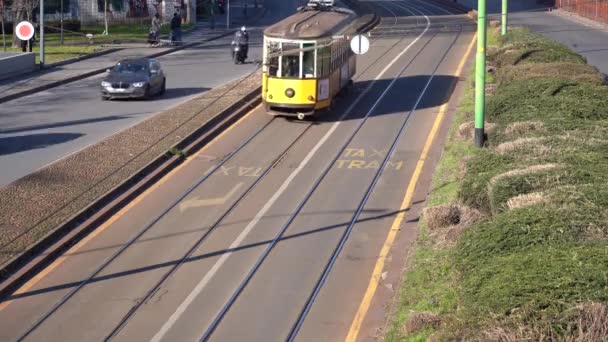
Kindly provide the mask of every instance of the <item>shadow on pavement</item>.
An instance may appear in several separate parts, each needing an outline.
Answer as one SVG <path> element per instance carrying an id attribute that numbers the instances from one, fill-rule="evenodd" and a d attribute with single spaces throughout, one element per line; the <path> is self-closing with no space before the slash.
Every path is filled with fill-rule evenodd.
<path id="1" fill-rule="evenodd" d="M 435 75 L 431 81 L 426 91 L 415 108 L 421 93 L 432 75 L 418 75 L 398 78 L 393 85 L 390 91 L 385 94 L 384 98 L 371 113 L 369 117 L 385 115 L 407 114 L 413 110 L 419 111 L 440 106 L 448 102 L 454 90 L 459 78 L 449 75 Z M 357 82 L 345 93 L 338 95 L 334 108 L 325 112 L 318 112 L 312 120 L 319 122 L 333 122 L 338 121 L 349 106 L 360 97 L 372 81 Z M 354 120 L 363 118 L 374 104 L 368 99 L 363 99 L 343 120 Z M 382 79 L 377 81 L 367 95 L 373 94 L 371 98 L 374 102 L 391 83 L 393 79 Z M 293 117 L 285 117 L 289 120 L 298 121 Z"/>
<path id="2" fill-rule="evenodd" d="M 11 137 L 0 137 L 0 156 L 13 154 L 30 150 L 44 148 L 53 145 L 61 144 L 70 141 L 74 140 L 84 135 L 85 134 L 73 133 L 45 133 L 43 134 L 35 134 Z"/>
<path id="3" fill-rule="evenodd" d="M 94 283 L 114 279 L 165 268 L 177 265 L 181 263 L 180 259 L 174 260 L 119 272 L 93 278 L 89 283 Z M 184 263 L 194 262 L 221 255 L 250 249 L 270 244 L 273 240 L 265 240 L 241 246 L 231 249 L 225 249 L 193 256 L 185 259 Z M 44 288 L 11 295 L 0 302 L 13 300 L 71 288 L 75 287 L 81 284 L 81 280 L 73 282 L 55 285 Z M 346 229 L 351 222 L 347 221 L 331 225 L 312 229 L 307 231 L 295 234 L 283 236 L 279 241 L 284 241 L 289 240 L 340 228 Z M 379 220 L 396 216 L 402 212 L 409 212 L 409 207 L 408 209 L 387 212 L 383 210 L 373 210 L 384 212 L 364 219 L 359 219 L 356 223 Z M 423 202 L 424 201 L 416 201 L 413 205 Z M 165 237 L 154 238 L 160 239 Z"/>
<path id="4" fill-rule="evenodd" d="M 66 127 L 87 124 L 94 123 L 127 119 L 127 116 L 110 116 L 106 117 L 103 117 L 87 119 L 68 121 L 53 123 L 20 127 L 7 129 L 0 129 L 0 134 L 9 134 L 16 133 L 25 132 L 44 129 L 48 129 L 62 127 Z"/>

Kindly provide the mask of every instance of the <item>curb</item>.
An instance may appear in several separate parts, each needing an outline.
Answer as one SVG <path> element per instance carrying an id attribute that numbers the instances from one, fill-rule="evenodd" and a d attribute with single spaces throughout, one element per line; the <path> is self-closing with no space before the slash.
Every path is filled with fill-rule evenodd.
<path id="1" fill-rule="evenodd" d="M 121 183 L 107 192 L 94 202 L 74 215 L 45 236 L 24 252 L 5 263 L 0 270 L 0 299 L 6 299 L 23 284 L 49 265 L 58 257 L 112 216 L 184 161 L 183 157 L 170 154 L 168 151 L 161 154 Z M 169 150 L 177 149 L 183 151 L 186 155 L 190 155 L 215 138 L 235 122 L 261 103 L 261 87 L 258 87 L 232 105 L 210 119 L 189 135 L 174 145 Z"/>

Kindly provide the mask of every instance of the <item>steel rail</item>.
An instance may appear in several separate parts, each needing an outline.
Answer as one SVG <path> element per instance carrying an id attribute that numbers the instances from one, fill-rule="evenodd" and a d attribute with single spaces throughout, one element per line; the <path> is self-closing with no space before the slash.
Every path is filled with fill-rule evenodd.
<path id="1" fill-rule="evenodd" d="M 273 239 L 242 281 L 207 329 L 198 340 L 203 341 L 208 341 L 225 316 L 254 275 L 270 253 L 282 238 L 288 228 L 322 182 L 333 166 L 364 125 L 371 114 L 381 102 L 397 80 L 413 63 L 420 54 L 421 54 L 434 38 L 433 35 L 420 49 L 414 56 L 411 61 L 404 66 L 393 79 L 391 83 L 385 88 L 383 92 L 377 99 L 370 110 L 366 114 L 353 132 L 339 150 L 335 157 L 327 166 L 301 201 L 277 234 Z M 428 31 L 426 28 L 419 37 L 422 37 Z"/>

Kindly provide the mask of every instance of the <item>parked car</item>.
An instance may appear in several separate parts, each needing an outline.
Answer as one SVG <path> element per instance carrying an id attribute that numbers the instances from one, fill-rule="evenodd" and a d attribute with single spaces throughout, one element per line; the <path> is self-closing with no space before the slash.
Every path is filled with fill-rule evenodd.
<path id="1" fill-rule="evenodd" d="M 166 77 L 159 62 L 155 59 L 147 58 L 139 58 L 137 59 L 127 59 L 119 61 L 113 68 L 108 70 L 108 75 L 101 81 L 101 95 L 103 100 L 118 98 L 142 98 L 146 99 L 154 95 L 162 95 L 166 90 Z"/>

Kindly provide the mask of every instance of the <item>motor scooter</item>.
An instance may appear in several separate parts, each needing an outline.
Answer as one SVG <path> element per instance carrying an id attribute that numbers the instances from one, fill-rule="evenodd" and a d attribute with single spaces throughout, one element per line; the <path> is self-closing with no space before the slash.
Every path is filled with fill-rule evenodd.
<path id="1" fill-rule="evenodd" d="M 231 50 L 232 58 L 235 64 L 242 64 L 244 63 L 246 58 L 245 53 L 245 47 L 242 45 L 238 44 L 234 41 L 232 41 L 231 46 Z"/>

